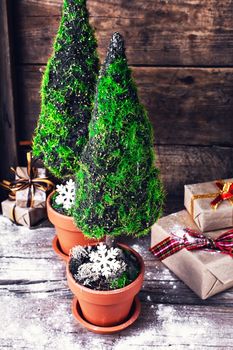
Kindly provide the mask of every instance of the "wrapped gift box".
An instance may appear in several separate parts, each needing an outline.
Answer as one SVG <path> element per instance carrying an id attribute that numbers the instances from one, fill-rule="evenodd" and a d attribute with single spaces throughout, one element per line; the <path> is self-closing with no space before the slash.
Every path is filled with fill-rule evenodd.
<path id="1" fill-rule="evenodd" d="M 233 225 L 233 184 L 232 187 L 232 198 L 223 201 L 219 200 L 218 205 L 214 206 L 210 204 L 221 194 L 221 189 L 215 184 L 219 182 L 212 181 L 214 182 L 209 182 L 190 185 L 184 185 L 184 204 L 187 210 L 190 214 L 197 225 L 202 232 L 215 230 L 223 228 L 232 227 Z M 221 181 L 221 184 L 226 183 L 230 184 L 233 180 L 233 179 L 230 179 Z"/>
<path id="2" fill-rule="evenodd" d="M 1 203 L 3 216 L 4 216 L 10 219 L 14 222 L 21 225 L 31 228 L 33 226 L 34 226 L 47 217 L 46 210 L 45 208 L 23 208 L 16 206 L 16 202 L 8 199 Z"/>
<path id="3" fill-rule="evenodd" d="M 233 286 L 233 259 L 230 255 L 224 254 L 218 251 L 205 250 L 205 249 L 189 251 L 184 248 L 161 261 L 173 272 L 201 298 L 205 299 L 215 294 L 225 290 Z M 198 231 L 198 228 L 187 211 L 184 210 L 177 213 L 161 218 L 152 228 L 151 247 L 153 247 L 167 238 L 175 235 L 182 238 L 184 233 L 184 228 L 190 228 Z M 217 238 L 222 234 L 226 232 L 226 230 L 218 230 L 204 234 L 213 239 Z"/>
<path id="4" fill-rule="evenodd" d="M 32 206 L 30 207 L 37 208 L 45 208 L 46 204 L 46 192 L 42 190 L 35 187 L 34 193 L 31 199 L 31 193 L 29 192 L 33 190 L 29 187 L 28 187 L 24 189 L 16 192 L 16 203 L 17 207 L 26 208 Z M 16 170 L 16 180 L 21 179 L 19 178 L 24 178 L 28 179 L 29 178 L 27 168 L 25 167 L 17 167 Z M 46 176 L 46 169 L 42 168 L 37 168 L 34 177 L 39 178 L 45 178 Z"/>

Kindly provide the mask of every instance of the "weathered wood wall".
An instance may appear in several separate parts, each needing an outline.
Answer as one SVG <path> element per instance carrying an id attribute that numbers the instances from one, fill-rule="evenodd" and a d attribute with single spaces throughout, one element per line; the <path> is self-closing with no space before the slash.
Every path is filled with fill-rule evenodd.
<path id="1" fill-rule="evenodd" d="M 16 127 L 16 111 L 14 81 L 13 49 L 11 39 L 12 30 L 11 19 L 9 14 L 12 10 L 11 3 L 6 0 L 1 0 L 0 3 L 0 160 L 0 181 L 9 171 L 9 166 L 15 166 L 17 163 L 17 154 Z M 0 188 L 0 199 L 6 197 L 6 191 Z"/>
<path id="2" fill-rule="evenodd" d="M 119 30 L 125 37 L 129 63 L 132 67 L 142 100 L 148 110 L 155 132 L 155 142 L 162 174 L 168 193 L 174 195 L 182 195 L 184 183 L 209 180 L 216 178 L 232 176 L 233 172 L 233 0 L 227 0 L 97 0 L 89 0 L 88 4 L 92 23 L 96 30 L 101 58 L 103 60 L 110 37 L 113 31 Z M 30 140 L 38 117 L 40 106 L 39 90 L 42 73 L 52 48 L 52 43 L 59 24 L 62 0 L 20 0 L 15 2 L 13 8 L 18 90 L 20 120 L 18 134 L 21 141 Z"/>

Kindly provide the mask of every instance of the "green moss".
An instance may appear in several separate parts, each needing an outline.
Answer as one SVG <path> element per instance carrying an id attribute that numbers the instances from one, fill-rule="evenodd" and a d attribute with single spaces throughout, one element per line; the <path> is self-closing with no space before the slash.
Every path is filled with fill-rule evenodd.
<path id="1" fill-rule="evenodd" d="M 101 72 L 97 87 L 94 112 L 89 127 L 89 140 L 83 151 L 80 168 L 77 175 L 76 201 L 74 215 L 77 224 L 87 236 L 99 238 L 105 235 L 119 235 L 124 234 L 141 236 L 148 233 L 151 226 L 161 214 L 164 198 L 164 194 L 158 171 L 155 166 L 155 159 L 152 132 L 152 128 L 145 110 L 139 101 L 136 87 L 131 75 L 131 71 L 128 67 L 122 38 L 119 34 L 115 34 L 112 39 L 107 57 Z"/>
<path id="2" fill-rule="evenodd" d="M 119 278 L 112 280 L 110 287 L 110 289 L 119 289 L 124 287 L 130 283 L 130 281 L 126 272 L 124 272 Z"/>
<path id="3" fill-rule="evenodd" d="M 33 150 L 34 156 L 42 159 L 46 167 L 57 177 L 62 178 L 65 176 L 70 176 L 77 171 L 80 155 L 87 141 L 88 133 L 88 125 L 90 121 L 99 66 L 99 62 L 96 50 L 97 45 L 94 33 L 89 23 L 88 13 L 85 0 L 64 0 L 63 13 L 58 32 L 55 40 L 53 53 L 47 64 L 42 81 L 41 92 L 41 111 L 33 142 Z"/>

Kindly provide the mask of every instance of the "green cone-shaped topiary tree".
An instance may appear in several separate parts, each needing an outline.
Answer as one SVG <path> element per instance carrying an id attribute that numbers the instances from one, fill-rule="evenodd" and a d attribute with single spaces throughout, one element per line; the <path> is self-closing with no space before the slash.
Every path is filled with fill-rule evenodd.
<path id="1" fill-rule="evenodd" d="M 94 33 L 89 23 L 88 11 L 86 5 L 86 0 L 64 0 L 63 14 L 57 36 L 54 45 L 54 51 L 48 62 L 43 78 L 41 90 L 41 112 L 35 134 L 33 144 L 33 150 L 34 156 L 41 158 L 48 169 L 57 177 L 70 176 L 77 170 L 79 157 L 87 140 L 88 132 L 88 125 L 90 121 L 99 66 L 98 56 L 96 51 L 97 45 Z"/>
<path id="2" fill-rule="evenodd" d="M 148 233 L 148 229 L 160 217 L 164 196 L 162 186 L 158 176 L 158 171 L 155 166 L 152 130 L 146 111 L 139 101 L 136 88 L 126 59 L 123 39 L 119 33 L 115 33 L 112 37 L 106 60 L 102 69 L 98 83 L 94 111 L 89 128 L 89 140 L 85 147 L 82 155 L 80 168 L 77 173 L 76 196 L 75 210 L 73 214 L 77 225 L 86 236 L 99 238 L 105 235 L 114 235 L 126 234 L 139 236 Z"/>

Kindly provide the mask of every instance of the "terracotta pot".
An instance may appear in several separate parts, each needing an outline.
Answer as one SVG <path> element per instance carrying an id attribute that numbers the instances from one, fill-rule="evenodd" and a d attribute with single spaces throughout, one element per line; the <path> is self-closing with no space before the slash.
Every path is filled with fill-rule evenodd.
<path id="1" fill-rule="evenodd" d="M 119 244 L 120 247 L 133 253 L 137 258 L 141 267 L 139 275 L 132 283 L 123 288 L 109 291 L 98 291 L 87 288 L 77 283 L 72 276 L 69 270 L 69 261 L 67 265 L 67 275 L 68 285 L 71 290 L 78 299 L 83 316 L 89 322 L 97 326 L 108 327 L 120 324 L 126 320 L 129 314 L 134 299 L 142 287 L 145 269 L 144 263 L 142 257 L 135 251 L 131 248 L 123 244 Z"/>
<path id="2" fill-rule="evenodd" d="M 103 240 L 90 239 L 84 236 L 84 235 L 76 226 L 72 217 L 66 216 L 59 213 L 51 207 L 51 198 L 54 192 L 48 196 L 47 201 L 47 211 L 48 217 L 50 221 L 55 227 L 61 249 L 64 254 L 69 255 L 70 249 L 76 245 L 80 245 L 84 246 L 86 245 L 95 244 Z"/>

